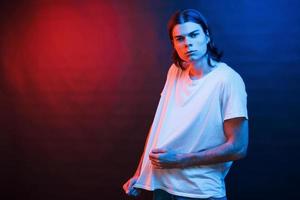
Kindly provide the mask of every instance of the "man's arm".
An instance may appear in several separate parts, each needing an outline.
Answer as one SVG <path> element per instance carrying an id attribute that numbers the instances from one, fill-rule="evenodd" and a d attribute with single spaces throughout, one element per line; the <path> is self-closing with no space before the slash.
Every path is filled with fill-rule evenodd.
<path id="1" fill-rule="evenodd" d="M 226 138 L 226 142 L 218 146 L 205 150 L 199 152 L 195 152 L 186 154 L 178 154 L 166 151 L 161 149 L 157 149 L 153 150 L 150 156 L 151 161 L 154 167 L 161 168 L 182 168 L 192 166 L 206 165 L 215 164 L 223 162 L 232 161 L 240 159 L 246 156 L 248 143 L 248 121 L 243 117 L 239 117 L 237 118 L 229 119 L 224 121 L 223 125 Z"/>

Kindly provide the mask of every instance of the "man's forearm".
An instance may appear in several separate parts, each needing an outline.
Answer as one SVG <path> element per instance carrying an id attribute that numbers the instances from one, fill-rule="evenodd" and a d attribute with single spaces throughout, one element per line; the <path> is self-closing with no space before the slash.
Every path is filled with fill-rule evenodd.
<path id="1" fill-rule="evenodd" d="M 238 147 L 233 144 L 229 142 L 227 142 L 223 144 L 216 147 L 198 152 L 183 154 L 183 162 L 187 164 L 186 165 L 190 166 L 209 165 L 214 164 L 231 161 L 237 160 L 242 158 L 246 156 L 246 147 Z"/>

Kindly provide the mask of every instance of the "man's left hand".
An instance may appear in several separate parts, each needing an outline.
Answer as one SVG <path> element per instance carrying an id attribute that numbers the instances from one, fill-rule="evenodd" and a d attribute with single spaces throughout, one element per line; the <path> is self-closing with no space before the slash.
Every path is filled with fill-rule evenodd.
<path id="1" fill-rule="evenodd" d="M 161 169 L 179 168 L 183 168 L 187 166 L 187 159 L 188 161 L 186 154 L 182 154 L 176 153 L 172 151 L 168 151 L 164 149 L 153 149 L 150 154 L 149 157 L 153 166 L 156 168 Z"/>

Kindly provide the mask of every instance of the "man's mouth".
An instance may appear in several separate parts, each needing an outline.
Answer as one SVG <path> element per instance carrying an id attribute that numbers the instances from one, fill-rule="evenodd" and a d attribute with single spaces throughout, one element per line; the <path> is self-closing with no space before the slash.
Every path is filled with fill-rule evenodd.
<path id="1" fill-rule="evenodd" d="M 187 51 L 186 54 L 186 55 L 190 55 L 196 52 L 196 50 L 189 50 L 191 51 Z"/>

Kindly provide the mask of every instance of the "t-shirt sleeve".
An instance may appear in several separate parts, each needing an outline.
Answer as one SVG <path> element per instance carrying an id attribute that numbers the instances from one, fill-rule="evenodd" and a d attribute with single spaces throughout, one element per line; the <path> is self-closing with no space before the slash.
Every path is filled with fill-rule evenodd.
<path id="1" fill-rule="evenodd" d="M 248 120 L 247 103 L 247 95 L 244 82 L 243 81 L 239 74 L 235 73 L 228 77 L 226 81 L 224 81 L 222 97 L 221 98 L 222 103 L 221 108 L 222 115 L 223 121 L 229 119 L 239 117 L 244 117 Z"/>

